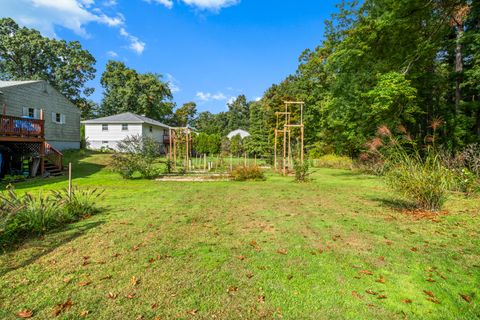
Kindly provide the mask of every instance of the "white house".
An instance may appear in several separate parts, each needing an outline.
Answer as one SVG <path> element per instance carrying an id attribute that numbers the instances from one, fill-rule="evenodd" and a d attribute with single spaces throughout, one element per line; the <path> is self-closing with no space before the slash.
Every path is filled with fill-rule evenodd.
<path id="1" fill-rule="evenodd" d="M 104 148 L 116 149 L 118 142 L 123 140 L 128 137 L 134 136 L 138 136 L 150 137 L 161 143 L 165 151 L 169 141 L 169 131 L 170 127 L 155 120 L 128 112 L 112 116 L 85 121 L 81 122 L 85 125 L 85 138 L 89 149 L 98 150 Z"/>

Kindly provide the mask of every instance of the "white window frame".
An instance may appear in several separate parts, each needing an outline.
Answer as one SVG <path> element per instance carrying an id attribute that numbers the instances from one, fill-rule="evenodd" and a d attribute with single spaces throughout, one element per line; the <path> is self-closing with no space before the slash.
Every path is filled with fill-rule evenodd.
<path id="1" fill-rule="evenodd" d="M 109 130 L 109 125 L 107 124 L 102 124 L 102 132 L 108 132 Z"/>
<path id="2" fill-rule="evenodd" d="M 123 124 L 122 125 L 122 130 L 123 132 L 128 131 L 129 131 L 129 124 L 125 123 Z"/>
<path id="3" fill-rule="evenodd" d="M 56 112 L 52 112 L 52 122 L 58 124 L 62 124 L 62 125 L 66 123 L 66 116 L 64 114 Z"/>

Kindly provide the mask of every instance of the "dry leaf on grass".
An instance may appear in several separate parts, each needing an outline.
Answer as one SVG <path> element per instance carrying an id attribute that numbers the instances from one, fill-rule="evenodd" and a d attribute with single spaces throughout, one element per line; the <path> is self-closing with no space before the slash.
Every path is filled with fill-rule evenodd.
<path id="1" fill-rule="evenodd" d="M 136 286 L 138 285 L 140 280 L 134 276 L 133 275 L 130 282 L 132 286 Z"/>
<path id="2" fill-rule="evenodd" d="M 353 291 L 352 292 L 352 296 L 355 297 L 359 299 L 363 299 L 363 296 L 358 293 L 359 292 Z"/>
<path id="3" fill-rule="evenodd" d="M 378 293 L 374 291 L 370 290 L 369 290 L 364 291 L 368 294 L 373 295 L 377 295 Z"/>
<path id="4" fill-rule="evenodd" d="M 80 313 L 80 317 L 86 317 L 89 313 L 89 311 L 87 310 L 85 310 Z"/>
<path id="5" fill-rule="evenodd" d="M 242 261 L 246 259 L 246 256 L 242 255 L 238 256 L 237 255 L 237 259 Z"/>
<path id="6" fill-rule="evenodd" d="M 386 281 L 386 279 L 382 276 L 380 276 L 380 278 L 375 280 L 376 282 L 384 284 Z"/>
<path id="7" fill-rule="evenodd" d="M 73 305 L 73 303 L 71 299 L 68 299 L 67 301 L 61 304 L 58 304 L 53 310 L 53 312 L 54 316 L 58 316 L 60 314 L 65 311 L 68 311 Z"/>
<path id="8" fill-rule="evenodd" d="M 252 272 L 248 272 L 246 275 L 247 278 L 251 279 L 254 275 Z"/>
<path id="9" fill-rule="evenodd" d="M 197 309 L 192 309 L 194 310 L 189 310 L 185 313 L 192 315 L 196 315 L 198 311 Z"/>
<path id="10" fill-rule="evenodd" d="M 387 297 L 388 296 L 381 294 L 383 295 L 380 295 L 376 298 L 379 299 L 386 299 Z"/>
<path id="11" fill-rule="evenodd" d="M 285 249 L 279 249 L 278 248 L 277 253 L 283 255 L 287 255 L 288 253 L 289 252 Z"/>
<path id="12" fill-rule="evenodd" d="M 430 291 L 424 290 L 423 292 L 427 295 L 432 298 L 435 298 L 435 296 L 432 291 Z"/>
<path id="13" fill-rule="evenodd" d="M 358 272 L 361 274 L 369 275 L 373 275 L 373 272 L 372 272 L 368 270 L 362 270 Z"/>
<path id="14" fill-rule="evenodd" d="M 257 297 L 257 300 L 258 302 L 263 304 L 264 302 L 265 304 L 265 296 L 263 295 L 261 295 Z"/>
<path id="15" fill-rule="evenodd" d="M 412 302 L 412 300 L 408 299 L 403 299 L 402 302 L 406 304 L 411 304 Z"/>
<path id="16" fill-rule="evenodd" d="M 470 303 L 472 299 L 471 298 L 469 295 L 463 294 L 461 293 L 459 294 L 463 299 L 464 300 L 469 303 Z"/>
<path id="17" fill-rule="evenodd" d="M 91 281 L 81 281 L 83 282 L 79 282 L 78 285 L 79 287 L 83 287 L 87 286 L 91 284 Z"/>
<path id="18" fill-rule="evenodd" d="M 25 310 L 21 310 L 19 313 L 18 311 L 17 315 L 20 319 L 21 318 L 25 319 L 30 318 L 33 316 L 33 311 L 26 309 Z"/>
<path id="19" fill-rule="evenodd" d="M 136 293 L 129 293 L 126 297 L 129 299 L 134 299 L 136 297 Z"/>
<path id="20" fill-rule="evenodd" d="M 111 299 L 115 299 L 117 298 L 117 294 L 113 293 L 114 292 L 109 292 L 107 295 L 108 298 Z"/>

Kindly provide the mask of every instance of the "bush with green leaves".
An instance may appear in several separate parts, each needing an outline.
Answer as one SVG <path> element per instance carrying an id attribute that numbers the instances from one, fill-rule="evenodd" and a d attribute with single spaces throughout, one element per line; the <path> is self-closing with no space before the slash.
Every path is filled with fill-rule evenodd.
<path id="1" fill-rule="evenodd" d="M 328 154 L 319 157 L 315 159 L 312 159 L 312 166 L 318 168 L 326 168 L 341 169 L 350 170 L 352 169 L 354 165 L 352 159 L 348 157 L 344 156 L 340 156 L 333 154 Z"/>
<path id="2" fill-rule="evenodd" d="M 236 181 L 265 181 L 266 179 L 264 172 L 257 166 L 239 166 L 235 168 L 234 169 L 230 174 L 231 178 Z"/>
<path id="3" fill-rule="evenodd" d="M 309 166 L 309 161 L 304 161 L 302 164 L 302 162 L 295 159 L 294 158 L 293 165 L 293 166 L 295 174 L 295 181 L 298 182 L 307 182 L 309 179 L 310 174 L 309 172 L 310 164 Z"/>
<path id="4" fill-rule="evenodd" d="M 29 193 L 21 194 L 17 193 L 12 186 L 9 186 L 5 192 L 0 193 L 0 247 L 4 247 L 26 237 L 33 235 L 40 235 L 50 230 L 99 212 L 98 201 L 103 192 L 97 189 L 81 190 L 77 189 L 73 189 L 70 195 L 67 190 L 55 191 L 48 194 L 43 194 L 33 195 Z"/>
<path id="5" fill-rule="evenodd" d="M 112 158 L 112 165 L 113 171 L 117 172 L 125 179 L 131 179 L 137 172 L 142 178 L 151 179 L 159 175 L 159 173 L 154 164 L 156 160 L 161 154 L 161 148 L 159 143 L 152 138 L 139 135 L 128 137 L 117 144 L 117 150 Z"/>

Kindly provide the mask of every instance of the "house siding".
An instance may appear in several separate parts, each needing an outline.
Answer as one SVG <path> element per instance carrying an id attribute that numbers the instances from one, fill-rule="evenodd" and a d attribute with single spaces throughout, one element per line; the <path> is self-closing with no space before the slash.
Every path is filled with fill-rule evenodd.
<path id="1" fill-rule="evenodd" d="M 45 129 L 45 138 L 49 143 L 62 149 L 80 148 L 80 119 L 81 113 L 79 109 L 48 83 L 43 81 L 37 82 L 27 83 L 1 88 L 0 101 L 1 106 L 5 105 L 7 115 L 23 117 L 23 108 L 44 109 Z M 59 113 L 65 115 L 65 123 L 61 124 L 55 123 L 52 119 L 52 113 Z"/>
<path id="2" fill-rule="evenodd" d="M 122 124 L 116 124 L 108 123 L 108 131 L 103 131 L 101 122 L 98 124 L 85 124 L 85 136 L 87 143 L 88 149 L 98 150 L 103 147 L 107 147 L 112 149 L 116 149 L 118 141 L 119 142 L 130 136 L 142 135 L 142 124 L 128 124 L 128 131 L 122 131 Z M 102 142 L 109 142 L 105 143 Z"/>

